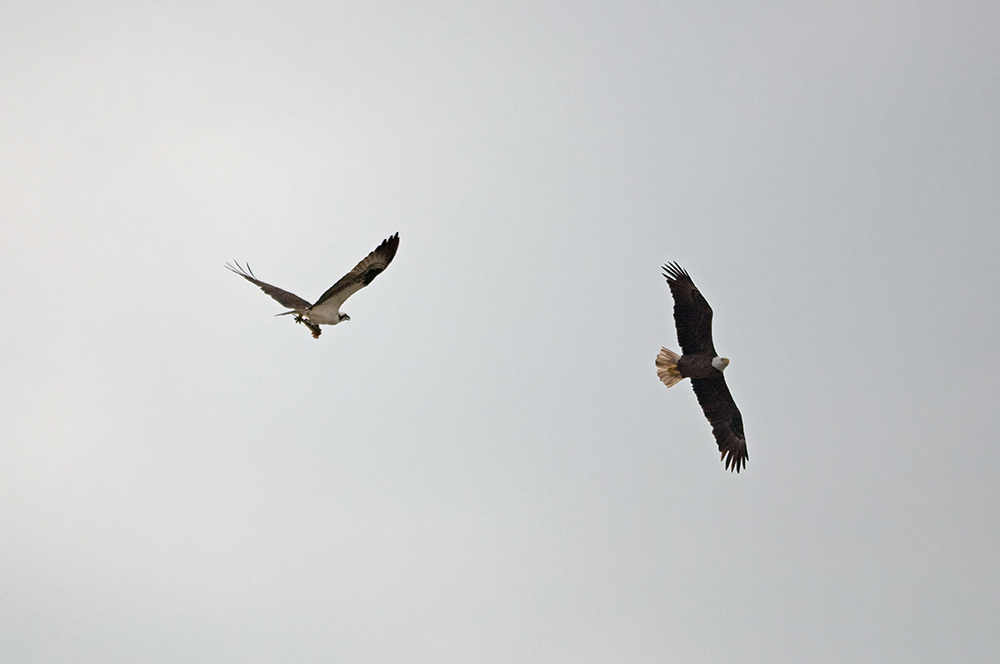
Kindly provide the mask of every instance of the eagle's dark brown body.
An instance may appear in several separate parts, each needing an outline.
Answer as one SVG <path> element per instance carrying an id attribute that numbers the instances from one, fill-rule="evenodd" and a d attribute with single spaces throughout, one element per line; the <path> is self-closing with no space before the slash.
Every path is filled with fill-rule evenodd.
<path id="1" fill-rule="evenodd" d="M 700 353 L 699 355 L 682 355 L 677 362 L 677 368 L 682 378 L 711 378 L 720 375 L 723 373 L 712 364 L 712 358 Z"/>

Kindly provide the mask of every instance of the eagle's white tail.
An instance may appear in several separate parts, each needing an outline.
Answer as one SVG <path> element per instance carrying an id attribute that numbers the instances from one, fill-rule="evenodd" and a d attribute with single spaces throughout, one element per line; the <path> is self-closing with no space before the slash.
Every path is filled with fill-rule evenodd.
<path id="1" fill-rule="evenodd" d="M 677 362 L 680 357 L 678 354 L 666 348 L 662 348 L 656 358 L 657 376 L 668 388 L 680 382 L 683 379 L 677 366 Z"/>

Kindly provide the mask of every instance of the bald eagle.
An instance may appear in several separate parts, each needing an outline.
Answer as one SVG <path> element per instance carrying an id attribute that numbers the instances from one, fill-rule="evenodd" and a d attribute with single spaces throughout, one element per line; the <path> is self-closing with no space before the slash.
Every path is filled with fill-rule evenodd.
<path id="1" fill-rule="evenodd" d="M 674 316 L 678 339 L 683 355 L 662 348 L 655 361 L 659 378 L 668 388 L 689 377 L 698 400 L 712 428 L 726 469 L 739 473 L 745 466 L 748 457 L 742 419 L 741 415 L 727 386 L 723 372 L 730 362 L 727 358 L 719 357 L 712 340 L 712 310 L 687 272 L 675 262 L 662 266 L 674 301 Z"/>
<path id="2" fill-rule="evenodd" d="M 349 297 L 367 285 L 391 263 L 398 249 L 399 237 L 398 232 L 384 241 L 349 272 L 332 286 L 313 304 L 291 293 L 256 279 L 248 264 L 244 267 L 237 262 L 234 266 L 227 264 L 226 268 L 252 283 L 283 306 L 291 310 L 276 315 L 294 314 L 294 322 L 303 324 L 310 329 L 314 338 L 319 339 L 321 332 L 320 325 L 334 325 L 351 319 L 346 313 L 342 313 L 339 309 Z"/>

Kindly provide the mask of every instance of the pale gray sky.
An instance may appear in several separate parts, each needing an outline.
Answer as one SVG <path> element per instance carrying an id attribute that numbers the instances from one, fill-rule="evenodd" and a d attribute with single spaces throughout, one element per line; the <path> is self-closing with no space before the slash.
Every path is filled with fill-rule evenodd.
<path id="1" fill-rule="evenodd" d="M 1000 208 L 1000 6 L 990 2 L 261 2 L 3 2 L 0 26 L 0 563 L 0 660 L 19 663 L 522 662 L 994 662 L 1000 647 L 998 372 Z M 652 364 L 660 345 L 676 348 L 668 290 L 658 266 L 673 259 L 686 267 L 714 307 L 716 347 L 733 360 L 726 377 L 744 414 L 750 458 L 745 473 L 726 473 L 690 386 L 664 389 Z M 260 278 L 313 299 L 394 231 L 402 240 L 391 268 L 344 306 L 353 319 L 314 340 L 270 299 L 222 267 L 230 260 L 249 261 Z"/>

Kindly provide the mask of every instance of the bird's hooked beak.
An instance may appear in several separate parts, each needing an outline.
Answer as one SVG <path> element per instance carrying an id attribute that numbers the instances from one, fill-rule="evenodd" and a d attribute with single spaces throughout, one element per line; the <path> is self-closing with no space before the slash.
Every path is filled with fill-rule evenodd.
<path id="1" fill-rule="evenodd" d="M 350 316 L 346 314 L 343 314 L 341 320 L 342 321 L 347 321 L 351 320 Z"/>

